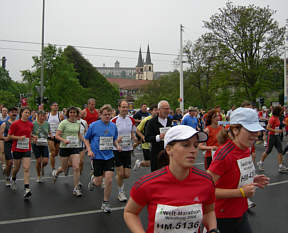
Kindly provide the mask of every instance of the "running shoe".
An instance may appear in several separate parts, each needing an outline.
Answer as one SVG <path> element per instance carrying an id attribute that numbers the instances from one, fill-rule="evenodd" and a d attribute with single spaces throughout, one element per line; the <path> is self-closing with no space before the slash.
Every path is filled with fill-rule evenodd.
<path id="1" fill-rule="evenodd" d="M 54 184 L 55 184 L 58 177 L 56 174 L 57 174 L 57 173 L 56 169 L 53 169 L 52 174 Z"/>
<path id="2" fill-rule="evenodd" d="M 10 188 L 14 191 L 16 191 L 17 187 L 16 185 L 16 181 L 12 180 L 12 176 L 10 180 L 11 184 Z"/>
<path id="3" fill-rule="evenodd" d="M 2 170 L 4 171 L 6 168 L 6 164 L 4 162 L 2 165 Z"/>
<path id="4" fill-rule="evenodd" d="M 262 163 L 259 161 L 258 163 L 257 161 L 258 170 L 260 171 L 264 171 L 264 163 Z"/>
<path id="5" fill-rule="evenodd" d="M 39 183 L 43 183 L 43 181 L 40 175 L 38 178 L 37 176 L 36 182 Z"/>
<path id="6" fill-rule="evenodd" d="M 6 178 L 5 186 L 7 187 L 11 187 L 11 183 L 10 178 Z"/>
<path id="7" fill-rule="evenodd" d="M 141 161 L 137 159 L 135 162 L 135 164 L 133 168 L 134 172 L 135 171 L 140 168 L 141 162 Z"/>
<path id="8" fill-rule="evenodd" d="M 92 175 L 88 184 L 88 190 L 93 191 L 94 187 L 94 181 L 93 183 L 94 175 Z"/>
<path id="9" fill-rule="evenodd" d="M 79 187 L 80 186 L 76 186 L 73 190 L 73 195 L 77 197 L 81 197 L 82 195 L 82 193 Z"/>
<path id="10" fill-rule="evenodd" d="M 103 201 L 101 208 L 103 211 L 103 212 L 107 213 L 111 213 L 112 211 L 111 207 L 110 207 L 109 203 L 105 202 L 105 204 Z"/>
<path id="11" fill-rule="evenodd" d="M 280 167 L 279 165 L 278 170 L 278 172 L 281 173 L 287 173 L 288 172 L 288 168 L 283 165 Z"/>
<path id="12" fill-rule="evenodd" d="M 118 193 L 118 198 L 120 202 L 126 202 L 127 200 L 127 198 L 124 192 L 124 191 Z"/>
<path id="13" fill-rule="evenodd" d="M 32 193 L 30 188 L 25 188 L 24 191 L 24 199 L 27 200 L 32 196 Z"/>
<path id="14" fill-rule="evenodd" d="M 247 200 L 248 202 L 248 208 L 250 209 L 256 207 L 256 203 L 252 201 L 248 198 Z"/>

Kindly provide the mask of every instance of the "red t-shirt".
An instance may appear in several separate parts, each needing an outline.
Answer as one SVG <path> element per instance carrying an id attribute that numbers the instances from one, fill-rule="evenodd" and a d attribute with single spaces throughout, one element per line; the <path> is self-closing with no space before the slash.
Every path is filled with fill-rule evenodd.
<path id="1" fill-rule="evenodd" d="M 208 205 L 214 203 L 215 199 L 215 189 L 214 184 L 210 175 L 203 171 L 194 167 L 190 169 L 190 173 L 184 180 L 180 181 L 174 177 L 167 165 L 166 167 L 144 176 L 137 181 L 131 189 L 130 196 L 135 202 L 142 206 L 147 206 L 149 223 L 146 232 L 149 233 L 154 233 L 154 227 L 157 232 L 163 232 L 166 228 L 166 232 L 172 232 L 172 229 L 189 229 L 193 228 L 197 230 L 198 225 L 200 225 L 201 220 L 198 221 L 188 214 L 200 212 L 199 210 L 203 212 L 203 205 Z M 182 220 L 184 215 L 185 220 Z M 188 215 L 191 217 L 189 220 Z"/>
<path id="2" fill-rule="evenodd" d="M 272 117 L 270 118 L 268 123 L 272 129 L 279 129 L 280 125 L 280 122 L 279 117 L 274 116 L 270 116 Z M 275 132 L 269 131 L 269 133 L 267 134 L 271 135 L 275 135 Z"/>
<path id="3" fill-rule="evenodd" d="M 95 108 L 91 114 L 90 110 L 87 108 L 85 109 L 86 113 L 87 113 L 85 118 L 83 119 L 87 122 L 88 126 L 92 123 L 98 120 L 98 116 L 99 116 L 97 111 Z"/>
<path id="4" fill-rule="evenodd" d="M 208 139 L 206 142 L 206 145 L 209 146 L 219 146 L 217 139 L 217 134 L 221 131 L 222 127 L 220 126 L 219 126 L 215 128 L 214 128 L 210 126 L 205 127 L 208 128 L 209 132 Z M 206 150 L 205 157 L 211 157 L 211 150 Z"/>
<path id="5" fill-rule="evenodd" d="M 12 123 L 9 129 L 8 135 L 20 136 L 24 136 L 28 139 L 25 139 L 28 141 L 26 144 L 28 143 L 29 149 L 18 149 L 21 148 L 20 144 L 17 140 L 13 140 L 12 148 L 12 152 L 16 151 L 19 152 L 24 152 L 31 151 L 31 133 L 33 129 L 33 124 L 29 121 L 25 121 L 25 122 L 20 119 Z M 23 148 L 25 148 L 25 142 L 24 140 L 18 140 L 21 141 L 22 147 Z M 17 142 L 18 143 L 18 147 L 17 144 Z M 29 141 L 28 140 L 29 138 Z"/>
<path id="6" fill-rule="evenodd" d="M 250 148 L 245 149 L 247 150 L 242 150 L 235 145 L 230 139 L 225 144 L 218 148 L 215 154 L 212 162 L 208 170 L 220 176 L 216 183 L 216 188 L 229 189 L 237 189 L 239 184 L 240 178 L 240 170 L 238 166 L 237 160 L 245 158 L 250 156 Z M 237 198 L 232 198 L 216 199 L 215 206 L 215 212 L 217 218 L 238 218 L 242 216 L 246 212 L 248 208 L 247 199 L 242 197 Z"/>

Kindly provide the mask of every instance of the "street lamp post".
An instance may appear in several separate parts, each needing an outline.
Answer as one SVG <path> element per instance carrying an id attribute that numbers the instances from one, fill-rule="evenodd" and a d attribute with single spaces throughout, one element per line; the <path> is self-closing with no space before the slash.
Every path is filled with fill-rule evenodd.
<path id="1" fill-rule="evenodd" d="M 44 55 L 44 27 L 45 11 L 45 0 L 43 0 L 43 4 L 42 17 L 42 35 L 41 52 L 41 70 L 40 89 L 40 93 L 41 105 L 43 102 L 44 86 Z"/>

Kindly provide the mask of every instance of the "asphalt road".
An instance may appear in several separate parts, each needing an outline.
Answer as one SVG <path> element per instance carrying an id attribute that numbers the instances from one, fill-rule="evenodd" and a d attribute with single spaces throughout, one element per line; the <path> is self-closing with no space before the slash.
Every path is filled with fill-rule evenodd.
<path id="1" fill-rule="evenodd" d="M 123 220 L 123 210 L 126 203 L 120 203 L 117 198 L 117 187 L 114 179 L 110 204 L 113 209 L 112 214 L 106 214 L 102 212 L 100 208 L 103 197 L 103 188 L 97 188 L 92 191 L 88 191 L 87 186 L 89 179 L 90 167 L 88 158 L 86 157 L 84 171 L 80 181 L 83 183 L 83 195 L 80 199 L 72 196 L 73 182 L 72 169 L 67 177 L 59 177 L 55 185 L 52 181 L 50 167 L 47 167 L 45 174 L 45 183 L 36 184 L 35 161 L 32 162 L 31 177 L 31 182 L 33 195 L 30 201 L 23 201 L 23 173 L 21 169 L 17 178 L 17 189 L 16 193 L 5 187 L 5 185 L 2 174 L 0 176 L 0 233 L 21 233 L 25 232 L 34 233 L 78 233 L 82 232 L 89 233 L 108 233 L 129 232 Z M 288 233 L 286 222 L 288 218 L 288 174 L 279 174 L 277 168 L 277 154 L 275 148 L 265 162 L 265 174 L 271 178 L 269 186 L 264 190 L 257 190 L 254 200 L 257 206 L 250 211 L 249 217 L 254 233 Z M 127 195 L 131 187 L 137 179 L 150 171 L 148 168 L 141 168 L 136 171 L 132 171 L 131 178 L 124 184 Z M 256 146 L 257 162 L 264 150 L 263 143 Z M 200 152 L 195 166 L 203 169 L 203 156 Z M 145 227 L 147 223 L 147 213 L 146 209 L 141 214 L 141 218 Z M 137 158 L 142 158 L 142 152 L 135 150 L 135 157 L 132 157 L 132 165 Z M 285 140 L 282 145 L 287 145 Z"/>

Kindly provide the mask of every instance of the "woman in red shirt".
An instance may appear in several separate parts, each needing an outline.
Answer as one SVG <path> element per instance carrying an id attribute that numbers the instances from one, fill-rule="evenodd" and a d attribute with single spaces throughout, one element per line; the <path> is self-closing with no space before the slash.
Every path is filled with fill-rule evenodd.
<path id="1" fill-rule="evenodd" d="M 203 132 L 199 132 L 189 126 L 183 125 L 178 125 L 168 130 L 164 138 L 164 150 L 161 155 L 169 159 L 169 165 L 164 167 L 141 178 L 134 184 L 130 194 L 130 198 L 124 211 L 124 219 L 131 232 L 136 233 L 141 233 L 145 232 L 138 215 L 147 204 L 149 216 L 147 232 L 151 233 L 178 232 L 199 232 L 201 221 L 210 232 L 218 232 L 214 210 L 215 192 L 214 185 L 211 176 L 205 172 L 194 167 L 193 166 L 197 156 L 199 142 L 203 142 L 207 140 L 207 134 Z"/>
<path id="2" fill-rule="evenodd" d="M 231 113 L 230 120 L 230 127 L 228 131 L 223 129 L 219 136 L 222 141 L 226 141 L 226 143 L 217 150 L 208 171 L 212 176 L 216 186 L 216 196 L 215 209 L 218 227 L 221 233 L 251 233 L 252 231 L 248 220 L 246 211 L 248 210 L 247 198 L 252 197 L 255 193 L 256 187 L 264 188 L 269 183 L 269 178 L 264 175 L 256 175 L 254 166 L 250 152 L 250 148 L 257 139 L 259 131 L 264 130 L 260 125 L 257 113 L 253 110 L 248 108 L 238 108 Z"/>
<path id="3" fill-rule="evenodd" d="M 218 125 L 218 121 L 220 120 L 220 113 L 216 110 L 212 109 L 214 110 L 210 110 L 207 114 L 206 124 L 206 128 L 204 130 L 208 135 L 208 139 L 206 143 L 206 145 L 204 145 L 204 143 L 199 144 L 199 149 L 204 150 L 206 150 L 205 157 L 205 170 L 207 170 L 211 164 L 213 155 L 218 148 L 217 134 L 221 131 L 222 127 Z"/>
<path id="4" fill-rule="evenodd" d="M 20 110 L 20 119 L 13 122 L 10 127 L 8 134 L 8 139 L 13 140 L 12 147 L 12 151 L 14 162 L 14 166 L 12 172 L 12 176 L 11 189 L 16 191 L 16 176 L 20 168 L 21 163 L 22 161 L 22 165 L 24 173 L 24 199 L 30 198 L 32 194 L 31 190 L 29 186 L 30 171 L 31 149 L 31 136 L 33 125 L 28 119 L 30 115 L 31 111 L 28 107 L 25 107 Z"/>

